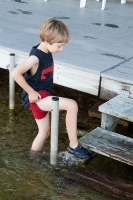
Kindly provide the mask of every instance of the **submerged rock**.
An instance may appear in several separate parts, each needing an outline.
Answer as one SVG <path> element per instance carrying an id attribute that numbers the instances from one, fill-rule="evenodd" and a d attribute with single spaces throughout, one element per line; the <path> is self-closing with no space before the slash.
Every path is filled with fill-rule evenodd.
<path id="1" fill-rule="evenodd" d="M 92 154 L 92 158 L 88 159 L 82 159 L 77 157 L 72 154 L 68 153 L 70 152 L 64 151 L 63 152 L 59 152 L 58 155 L 59 163 L 63 165 L 68 165 L 69 166 L 74 165 L 78 165 L 87 164 L 91 161 L 94 156 L 93 152 Z"/>

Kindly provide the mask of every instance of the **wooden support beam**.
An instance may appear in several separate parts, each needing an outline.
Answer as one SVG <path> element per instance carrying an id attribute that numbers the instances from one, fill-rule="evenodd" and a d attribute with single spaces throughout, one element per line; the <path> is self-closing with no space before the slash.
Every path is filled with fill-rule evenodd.
<path id="1" fill-rule="evenodd" d="M 114 130 L 119 120 L 119 118 L 113 116 L 103 113 L 102 112 L 101 126 L 101 128 L 112 131 Z"/>

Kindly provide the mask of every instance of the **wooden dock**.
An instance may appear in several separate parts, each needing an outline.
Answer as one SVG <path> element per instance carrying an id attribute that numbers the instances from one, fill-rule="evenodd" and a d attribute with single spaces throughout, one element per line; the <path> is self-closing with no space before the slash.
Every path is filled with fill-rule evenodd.
<path id="1" fill-rule="evenodd" d="M 122 5 L 114 0 L 111 0 L 107 5 L 105 11 L 101 11 L 101 3 L 94 1 L 87 1 L 86 8 L 79 8 L 79 2 L 75 0 L 74 1 L 68 0 L 54 0 L 46 2 L 41 0 L 27 0 L 23 1 L 8 1 L 0 2 L 0 6 L 3 8 L 0 14 L 1 21 L 0 38 L 0 67 L 10 70 L 9 59 L 9 53 L 15 53 L 15 64 L 17 65 L 27 57 L 32 47 L 40 42 L 38 33 L 40 26 L 45 19 L 52 17 L 62 20 L 70 29 L 71 38 L 68 44 L 66 44 L 63 51 L 56 55 L 53 55 L 55 60 L 54 75 L 54 83 L 78 90 L 93 95 L 98 96 L 102 99 L 107 100 L 111 99 L 111 109 L 105 109 L 106 105 L 100 106 L 98 110 L 102 112 L 101 127 L 106 130 L 98 129 L 94 131 L 93 140 L 95 134 L 106 133 L 99 138 L 106 138 L 109 146 L 109 144 L 107 135 L 109 130 L 110 140 L 113 140 L 115 135 L 115 139 L 112 144 L 112 147 L 107 148 L 105 153 L 104 147 L 105 139 L 101 150 L 96 143 L 94 150 L 104 154 L 132 165 L 133 163 L 131 156 L 128 153 L 128 146 L 132 147 L 132 139 L 125 138 L 123 135 L 122 139 L 117 133 L 112 132 L 119 120 L 117 110 L 117 108 L 122 107 L 126 104 L 131 106 L 133 94 L 133 59 L 132 50 L 133 44 L 132 35 L 133 31 L 132 20 L 132 2 Z M 112 98 L 120 94 L 122 90 L 129 92 L 130 104 L 123 98 L 122 103 L 125 103 L 119 105 L 120 100 L 113 104 L 113 100 Z M 124 118 L 121 111 L 120 116 L 120 118 L 131 122 L 132 116 L 127 116 L 132 112 L 124 113 Z M 119 149 L 123 149 L 123 152 L 119 154 Z M 85 137 L 91 137 L 92 133 L 88 135 Z M 127 149 L 123 144 L 127 143 Z M 116 116 L 112 111 L 114 108 Z M 116 142 L 118 149 L 114 146 Z M 92 144 L 95 142 L 90 140 Z M 113 151 L 117 149 L 117 153 Z M 116 109 L 112 106 L 115 105 Z"/>
<path id="2" fill-rule="evenodd" d="M 115 128 L 120 118 L 128 121 L 133 123 L 133 99 L 129 97 L 129 92 L 125 91 L 124 91 L 119 95 L 115 97 L 99 106 L 98 110 L 102 113 L 101 122 L 101 128 L 97 128 L 92 131 L 81 138 L 79 140 L 82 145 L 87 148 L 93 151 L 106 156 L 133 166 L 133 138 L 127 137 L 114 132 L 112 132 Z"/>
<path id="3" fill-rule="evenodd" d="M 46 2 L 42 0 L 37 1 L 35 0 L 26 0 L 22 1 L 4 1 L 0 2 L 0 5 L 2 9 L 0 14 L 1 22 L 0 35 L 1 33 L 0 42 L 0 67 L 5 68 L 9 68 L 8 53 L 16 53 L 16 64 L 18 64 L 27 57 L 32 46 L 40 43 L 38 34 L 39 28 L 43 21 L 47 18 L 54 17 L 63 21 L 70 28 L 71 38 L 68 44 L 66 44 L 63 51 L 56 55 L 54 55 L 55 65 L 54 82 L 58 84 L 94 95 L 98 96 L 102 99 L 108 100 L 120 93 L 122 89 L 129 91 L 131 97 L 133 94 L 133 61 L 132 50 L 133 44 L 132 35 L 133 31 L 132 22 L 132 9 L 133 3 L 127 1 L 127 4 L 123 5 L 113 0 L 107 3 L 105 11 L 101 11 L 101 2 L 93 1 L 87 1 L 85 9 L 78 6 L 80 2 L 76 0 L 73 1 L 69 0 L 54 0 Z"/>

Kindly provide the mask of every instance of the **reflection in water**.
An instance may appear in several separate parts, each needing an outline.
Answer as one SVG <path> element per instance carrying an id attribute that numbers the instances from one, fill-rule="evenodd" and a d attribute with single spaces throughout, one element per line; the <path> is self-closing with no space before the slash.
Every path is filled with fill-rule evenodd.
<path id="1" fill-rule="evenodd" d="M 14 123 L 14 111 L 13 110 L 9 110 L 9 126 L 12 130 L 13 129 Z"/>

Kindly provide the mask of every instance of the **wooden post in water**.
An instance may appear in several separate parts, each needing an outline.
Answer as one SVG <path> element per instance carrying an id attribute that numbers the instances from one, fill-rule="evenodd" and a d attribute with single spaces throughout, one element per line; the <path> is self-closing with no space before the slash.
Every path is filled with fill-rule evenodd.
<path id="1" fill-rule="evenodd" d="M 12 52 L 9 56 L 9 109 L 12 110 L 14 109 L 15 101 L 15 82 L 11 74 L 15 66 L 15 54 L 13 53 Z"/>
<path id="2" fill-rule="evenodd" d="M 50 158 L 50 162 L 52 165 L 56 165 L 57 164 L 58 148 L 58 130 L 59 114 L 59 98 L 57 97 L 52 97 L 52 104 L 51 119 L 51 147 Z"/>

